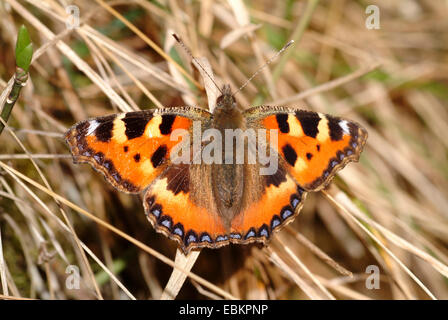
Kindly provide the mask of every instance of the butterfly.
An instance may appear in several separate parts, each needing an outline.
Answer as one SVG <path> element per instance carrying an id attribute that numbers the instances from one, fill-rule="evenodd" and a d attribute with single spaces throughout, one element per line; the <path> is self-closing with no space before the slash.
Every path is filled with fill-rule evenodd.
<path id="1" fill-rule="evenodd" d="M 129 193 L 143 193 L 143 204 L 146 215 L 155 230 L 178 242 L 185 255 L 192 249 L 205 247 L 216 248 L 232 243 L 245 244 L 256 242 L 267 243 L 274 233 L 293 220 L 299 212 L 308 192 L 319 191 L 330 182 L 335 173 L 351 161 L 358 161 L 367 139 L 367 131 L 355 122 L 324 114 L 285 107 L 257 106 L 240 112 L 229 86 L 224 86 L 212 113 L 204 109 L 193 107 L 173 107 L 117 114 L 81 121 L 69 129 L 65 136 L 75 163 L 89 163 L 98 171 L 118 190 Z M 216 138 L 200 139 L 199 144 L 186 137 L 197 137 L 197 127 L 200 134 L 211 130 L 216 134 L 225 134 L 230 130 L 253 130 L 259 139 L 261 130 L 267 132 L 265 142 L 254 147 L 260 149 L 264 146 L 277 162 L 275 170 L 262 175 L 260 170 L 267 166 L 257 158 L 250 164 L 248 160 L 248 142 L 241 143 L 242 137 L 235 136 L 231 147 L 216 148 L 221 144 Z M 223 156 L 224 160 L 211 162 L 199 161 L 203 152 L 210 148 L 213 142 L 216 149 L 208 154 L 214 159 Z M 188 161 L 174 161 L 173 155 L 180 146 L 185 147 L 185 157 Z M 243 161 L 235 162 L 237 155 L 242 155 Z M 238 142 L 244 147 L 237 152 Z M 228 157 L 228 151 L 235 153 Z"/>

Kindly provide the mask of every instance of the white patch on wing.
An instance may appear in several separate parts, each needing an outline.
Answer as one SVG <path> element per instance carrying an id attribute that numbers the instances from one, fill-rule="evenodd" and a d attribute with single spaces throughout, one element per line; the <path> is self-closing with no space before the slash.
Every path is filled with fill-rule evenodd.
<path id="1" fill-rule="evenodd" d="M 341 120 L 339 123 L 339 125 L 342 129 L 345 134 L 349 134 L 350 132 L 347 121 L 345 120 Z"/>
<path id="2" fill-rule="evenodd" d="M 90 122 L 89 127 L 86 135 L 91 135 L 96 129 L 100 124 L 100 123 L 95 120 L 91 121 Z"/>

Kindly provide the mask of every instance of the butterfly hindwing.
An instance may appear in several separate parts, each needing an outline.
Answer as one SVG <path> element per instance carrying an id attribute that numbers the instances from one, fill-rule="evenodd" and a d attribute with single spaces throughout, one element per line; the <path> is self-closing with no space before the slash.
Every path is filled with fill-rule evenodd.
<path id="1" fill-rule="evenodd" d="M 308 191 L 317 191 L 326 186 L 337 171 L 341 169 L 350 161 L 358 161 L 361 152 L 367 138 L 367 131 L 355 122 L 350 121 L 316 112 L 306 111 L 283 107 L 262 107 L 249 108 L 245 113 L 249 124 L 254 127 L 277 130 L 278 134 L 278 146 L 273 146 L 281 157 L 283 163 L 297 183 L 304 189 Z"/>
<path id="2" fill-rule="evenodd" d="M 148 218 L 156 230 L 177 241 L 184 252 L 188 252 L 191 248 L 206 247 L 216 248 L 227 244 L 229 239 L 222 220 L 217 211 L 215 202 L 213 201 L 211 175 L 211 166 L 196 164 L 178 164 L 167 167 L 160 177 L 149 186 L 144 195 L 144 207 Z"/>
<path id="3" fill-rule="evenodd" d="M 65 138 L 71 150 L 75 162 L 79 163 L 84 162 L 90 163 L 96 170 L 100 171 L 111 184 L 121 191 L 132 193 L 138 193 L 150 184 L 155 178 L 159 176 L 169 163 L 170 150 L 179 142 L 170 140 L 171 133 L 177 129 L 190 130 L 194 120 L 209 117 L 209 113 L 201 109 L 191 108 L 168 108 L 118 114 L 86 120 L 75 125 L 66 133 Z"/>
<path id="4" fill-rule="evenodd" d="M 249 188 L 245 189 L 242 211 L 233 219 L 231 227 L 234 233 L 241 235 L 238 243 L 259 242 L 266 243 L 271 237 L 273 232 L 280 230 L 282 227 L 292 221 L 299 212 L 306 196 L 306 192 L 298 186 L 289 173 L 281 165 L 273 175 L 259 175 L 258 168 L 247 173 L 246 172 L 245 183 Z"/>

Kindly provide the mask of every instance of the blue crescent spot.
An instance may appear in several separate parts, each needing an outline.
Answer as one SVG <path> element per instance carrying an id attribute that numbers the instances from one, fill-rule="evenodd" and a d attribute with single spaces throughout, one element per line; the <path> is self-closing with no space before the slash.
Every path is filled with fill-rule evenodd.
<path id="1" fill-rule="evenodd" d="M 207 234 L 205 234 L 201 236 L 200 241 L 203 242 L 207 242 L 212 243 L 212 241 L 209 235 Z"/>
<path id="2" fill-rule="evenodd" d="M 196 242 L 197 242 L 197 238 L 192 234 L 190 234 L 187 239 L 187 243 Z"/>
<path id="3" fill-rule="evenodd" d="M 279 226 L 281 222 L 280 219 L 276 218 L 274 218 L 272 222 L 271 228 L 273 229 L 278 226 Z"/>
<path id="4" fill-rule="evenodd" d="M 216 240 L 217 242 L 224 241 L 228 240 L 228 237 L 227 236 L 223 236 L 221 235 L 217 237 Z"/>
<path id="5" fill-rule="evenodd" d="M 292 202 L 291 200 L 291 206 L 292 204 L 293 208 L 296 208 L 300 201 L 296 198 L 293 198 Z"/>
<path id="6" fill-rule="evenodd" d="M 161 224 L 169 229 L 171 226 L 171 221 L 167 220 L 169 219 L 164 219 L 161 223 Z"/>
<path id="7" fill-rule="evenodd" d="M 158 209 L 154 209 L 150 212 L 152 212 L 152 214 L 158 218 L 160 215 L 160 210 Z"/>
<path id="8" fill-rule="evenodd" d="M 287 209 L 286 209 L 282 211 L 281 215 L 284 220 L 291 216 L 294 213 L 291 210 Z"/>
<path id="9" fill-rule="evenodd" d="M 268 232 L 266 228 L 264 228 L 260 231 L 260 235 L 266 237 L 268 237 L 269 236 Z"/>
<path id="10" fill-rule="evenodd" d="M 181 237 L 183 236 L 183 232 L 182 229 L 177 227 L 177 228 L 174 229 L 173 233 L 180 236 Z"/>
<path id="11" fill-rule="evenodd" d="M 251 230 L 246 234 L 245 239 L 248 239 L 252 237 L 255 237 L 256 234 L 255 233 L 253 230 Z"/>

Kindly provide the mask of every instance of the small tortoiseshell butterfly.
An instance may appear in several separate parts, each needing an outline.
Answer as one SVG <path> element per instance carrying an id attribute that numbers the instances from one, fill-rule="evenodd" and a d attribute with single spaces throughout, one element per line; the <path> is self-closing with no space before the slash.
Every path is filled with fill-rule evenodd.
<path id="1" fill-rule="evenodd" d="M 329 183 L 335 173 L 349 162 L 358 160 L 367 138 L 367 131 L 355 122 L 323 114 L 284 107 L 263 106 L 251 108 L 242 112 L 238 108 L 229 86 L 224 86 L 213 113 L 200 108 L 188 107 L 167 108 L 125 113 L 96 118 L 77 123 L 67 132 L 65 137 L 76 163 L 88 162 L 97 170 L 116 188 L 127 193 L 137 193 L 144 191 L 143 205 L 148 218 L 156 230 L 177 241 L 186 254 L 193 248 L 207 247 L 217 248 L 230 243 L 245 244 L 255 242 L 266 243 L 275 231 L 293 220 L 301 208 L 307 192 L 320 190 Z M 255 164 L 183 163 L 174 163 L 169 156 L 177 142 L 170 138 L 175 129 L 183 129 L 191 135 L 195 120 L 200 122 L 202 131 L 213 128 L 222 133 L 227 129 L 264 129 L 278 132 L 277 145 L 270 145 L 271 152 L 277 153 L 278 162 L 277 171 L 269 175 L 260 175 L 259 170 L 262 165 L 258 160 Z M 208 145 L 202 141 L 199 153 Z M 191 158 L 198 157 L 192 151 Z"/>

